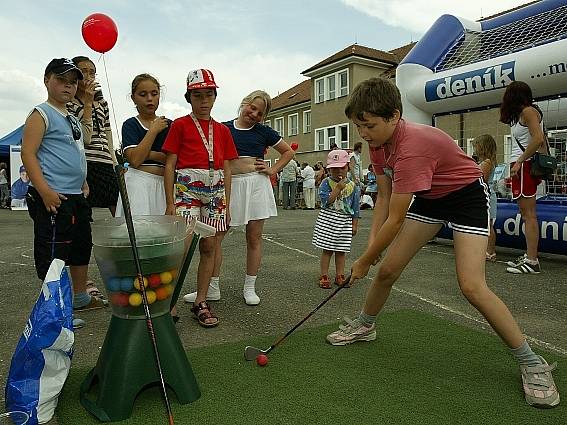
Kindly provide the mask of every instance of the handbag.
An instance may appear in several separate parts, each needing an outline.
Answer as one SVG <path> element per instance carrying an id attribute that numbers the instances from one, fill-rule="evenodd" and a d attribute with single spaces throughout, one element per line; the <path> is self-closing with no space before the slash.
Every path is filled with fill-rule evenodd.
<path id="1" fill-rule="evenodd" d="M 544 180 L 553 180 L 554 175 L 557 168 L 557 159 L 553 156 L 550 155 L 549 146 L 545 125 L 543 125 L 544 142 L 547 153 L 536 152 L 530 159 L 531 163 L 530 174 L 531 176 L 540 178 Z M 524 153 L 525 149 L 513 135 L 511 135 Z M 543 113 L 535 104 L 534 106 L 542 117 L 543 122 Z"/>

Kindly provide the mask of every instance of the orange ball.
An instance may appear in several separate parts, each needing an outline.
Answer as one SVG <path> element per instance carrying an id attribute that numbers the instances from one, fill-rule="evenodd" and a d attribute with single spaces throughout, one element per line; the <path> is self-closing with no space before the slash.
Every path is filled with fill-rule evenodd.
<path id="1" fill-rule="evenodd" d="M 157 299 L 158 300 L 162 300 L 166 299 L 169 295 L 169 292 L 166 286 L 163 286 L 156 289 L 155 292 Z"/>

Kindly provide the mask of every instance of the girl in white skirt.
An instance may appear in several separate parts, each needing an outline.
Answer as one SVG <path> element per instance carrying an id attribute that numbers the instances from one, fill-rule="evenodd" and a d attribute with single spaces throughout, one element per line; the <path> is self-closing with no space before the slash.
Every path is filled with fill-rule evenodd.
<path id="1" fill-rule="evenodd" d="M 356 234 L 360 209 L 360 188 L 352 181 L 348 179 L 347 175 L 349 167 L 349 153 L 343 150 L 332 150 L 327 157 L 327 169 L 330 175 L 322 181 L 319 190 L 321 201 L 321 209 L 315 224 L 314 233 L 312 242 L 314 246 L 323 250 L 321 255 L 319 284 L 320 288 L 329 289 L 331 285 L 328 276 L 331 257 L 335 254 L 335 266 L 336 274 L 334 284 L 343 285 L 346 279 L 344 274 L 346 254 L 351 249 L 352 236 Z"/>
<path id="2" fill-rule="evenodd" d="M 165 117 L 156 115 L 156 111 L 159 105 L 160 95 L 160 85 L 156 78 L 148 74 L 140 74 L 135 77 L 132 83 L 131 98 L 136 106 L 139 115 L 127 119 L 122 125 L 122 151 L 129 165 L 125 178 L 132 215 L 164 215 L 166 208 L 164 184 L 164 171 L 165 155 L 161 149 L 168 133 L 171 121 Z M 115 216 L 122 216 L 123 212 L 121 200 L 119 199 Z"/>

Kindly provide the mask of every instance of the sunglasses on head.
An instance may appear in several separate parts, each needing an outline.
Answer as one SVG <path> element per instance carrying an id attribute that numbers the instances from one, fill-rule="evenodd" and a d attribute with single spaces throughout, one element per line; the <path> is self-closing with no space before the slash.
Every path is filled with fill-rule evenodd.
<path id="1" fill-rule="evenodd" d="M 71 115 L 67 115 L 66 117 L 68 122 L 69 122 L 72 130 L 73 139 L 78 142 L 81 138 L 81 129 L 76 117 L 75 117 Z"/>

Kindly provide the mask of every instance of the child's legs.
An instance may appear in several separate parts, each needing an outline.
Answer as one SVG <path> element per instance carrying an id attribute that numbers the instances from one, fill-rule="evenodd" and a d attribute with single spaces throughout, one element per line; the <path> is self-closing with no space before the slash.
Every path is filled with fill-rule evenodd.
<path id="1" fill-rule="evenodd" d="M 367 293 L 363 310 L 366 314 L 374 316 L 380 312 L 389 296 L 391 289 L 393 285 L 409 262 L 420 249 L 430 240 L 435 236 L 441 227 L 441 224 L 431 224 L 409 219 L 406 218 L 398 234 L 387 250 L 386 255 L 380 264 L 379 269 Z"/>
<path id="2" fill-rule="evenodd" d="M 495 220 L 491 218 L 490 221 L 490 225 L 489 229 L 490 233 L 488 239 L 488 244 L 486 252 L 490 254 L 496 253 L 495 252 L 496 235 L 494 227 L 494 222 Z"/>
<path id="3" fill-rule="evenodd" d="M 75 294 L 86 293 L 86 283 L 88 275 L 88 265 L 74 266 L 69 266 L 69 268 L 73 285 L 73 293 Z"/>
<path id="4" fill-rule="evenodd" d="M 265 220 L 253 220 L 248 222 L 246 226 L 247 255 L 246 270 L 247 275 L 252 276 L 256 276 L 260 267 L 262 255 L 262 233 Z"/>
<path id="5" fill-rule="evenodd" d="M 217 237 L 215 236 L 201 239 L 199 243 L 200 260 L 199 262 L 197 274 L 197 296 L 195 302 L 197 304 L 206 300 L 210 279 L 213 273 L 215 258 L 215 253 L 217 245 Z"/>
<path id="6" fill-rule="evenodd" d="M 345 267 L 346 253 L 344 252 L 336 251 L 334 252 L 335 256 L 335 267 L 336 275 L 344 275 L 345 273 Z"/>
<path id="7" fill-rule="evenodd" d="M 328 275 L 331 256 L 333 255 L 333 251 L 323 249 L 322 252 L 320 262 L 320 274 L 323 275 Z"/>
<path id="8" fill-rule="evenodd" d="M 486 319 L 495 331 L 510 348 L 517 348 L 523 343 L 524 338 L 515 320 L 506 306 L 487 286 L 485 278 L 485 253 L 487 241 L 485 236 L 465 233 L 454 231 L 454 242 L 457 276 L 462 293 L 467 299 Z"/>
<path id="9" fill-rule="evenodd" d="M 212 276 L 219 277 L 223 259 L 222 246 L 222 242 L 227 232 L 217 232 L 215 236 L 216 243 L 215 244 L 215 250 L 214 265 L 213 269 Z"/>

